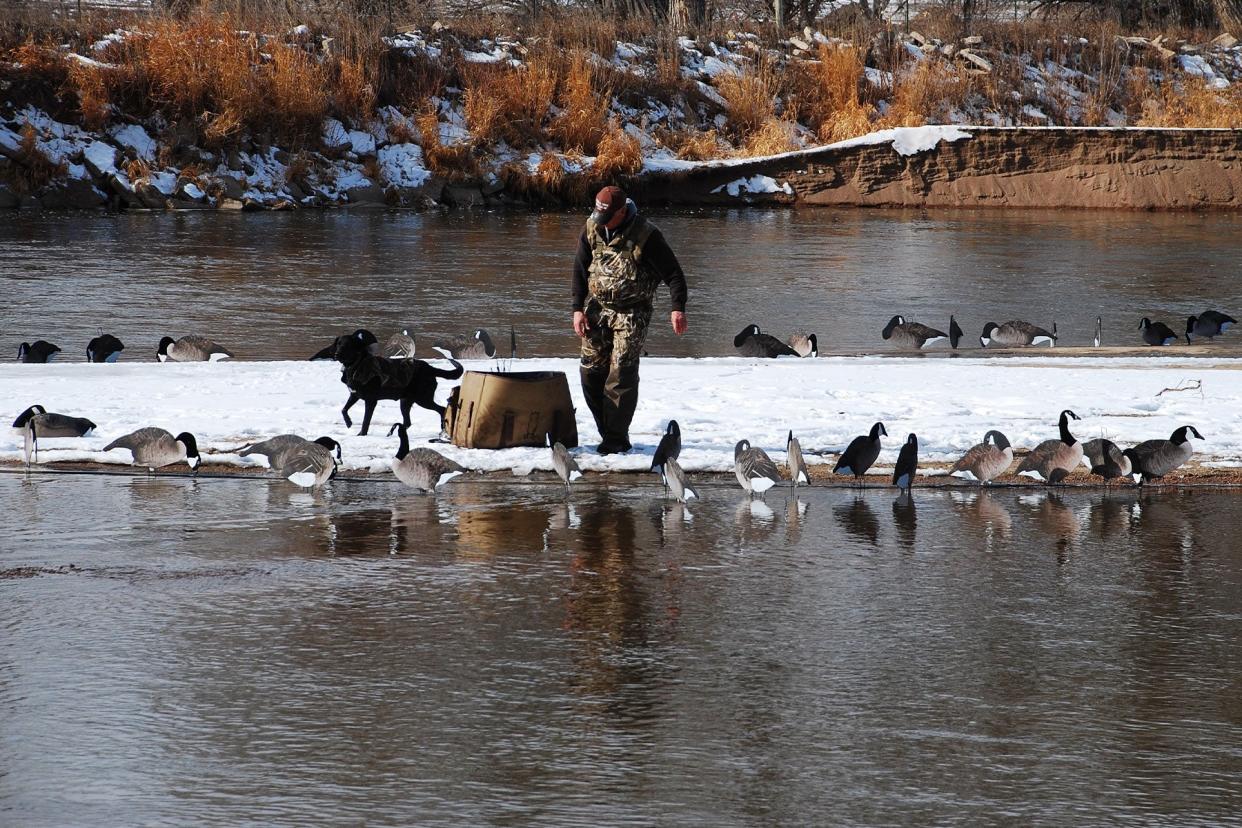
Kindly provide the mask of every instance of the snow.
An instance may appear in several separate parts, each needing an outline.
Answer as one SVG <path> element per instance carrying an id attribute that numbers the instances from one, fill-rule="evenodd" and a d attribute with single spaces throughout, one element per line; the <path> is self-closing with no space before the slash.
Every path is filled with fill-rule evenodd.
<path id="1" fill-rule="evenodd" d="M 125 124 L 127 125 L 113 127 L 110 133 L 113 139 L 121 146 L 132 150 L 140 158 L 149 162 L 155 160 L 157 145 L 142 126 L 134 124 Z"/>
<path id="2" fill-rule="evenodd" d="M 350 129 L 348 132 L 348 141 L 353 151 L 360 156 L 365 156 L 374 154 L 376 149 L 376 142 L 374 137 L 368 132 Z"/>
<path id="3" fill-rule="evenodd" d="M 104 174 L 115 171 L 116 150 L 113 146 L 101 141 L 93 141 L 84 149 L 84 157 Z"/>
<path id="4" fill-rule="evenodd" d="M 753 175 L 748 178 L 742 177 L 713 189 L 712 193 L 726 192 L 732 197 L 737 197 L 749 194 L 768 194 L 779 193 L 792 194 L 792 189 L 788 183 L 781 183 L 768 176 L 762 175 Z"/>
<path id="5" fill-rule="evenodd" d="M 182 191 L 187 198 L 197 201 L 200 201 L 206 198 L 206 193 L 192 181 L 183 186 Z"/>
<path id="6" fill-rule="evenodd" d="M 324 122 L 322 133 L 322 143 L 326 146 L 332 148 L 346 147 L 350 144 L 349 132 L 339 120 L 332 118 L 327 118 Z"/>
<path id="7" fill-rule="evenodd" d="M 164 196 L 172 196 L 175 191 L 178 177 L 174 172 L 162 171 L 160 172 L 152 172 L 147 176 L 148 183 Z"/>
<path id="8" fill-rule="evenodd" d="M 408 188 L 419 187 L 429 179 L 431 174 L 423 165 L 423 158 L 421 148 L 414 144 L 405 143 L 388 146 L 379 150 L 377 158 L 381 173 L 386 182 L 397 187 Z"/>
<path id="9" fill-rule="evenodd" d="M 1181 54 L 1176 57 L 1184 73 L 1202 78 L 1211 88 L 1220 89 L 1229 87 L 1230 83 L 1227 79 L 1218 75 L 1210 64 L 1201 55 L 1187 54 Z"/>
<path id="10" fill-rule="evenodd" d="M 1194 424 L 1206 439 L 1193 441 L 1197 457 L 1218 466 L 1242 467 L 1242 360 L 1163 357 L 1109 357 L 916 358 L 871 356 L 773 360 L 648 358 L 642 362 L 643 388 L 631 435 L 637 450 L 629 455 L 601 457 L 586 447 L 574 451 L 584 470 L 644 470 L 670 416 L 680 422 L 683 438 L 681 465 L 691 472 L 730 471 L 735 441 L 746 438 L 781 462 L 788 430 L 798 435 L 809 463 L 833 463 L 835 458 L 814 452 L 837 452 L 879 419 L 890 433 L 877 466 L 892 466 L 906 433 L 917 433 L 923 462 L 951 462 L 993 427 L 1005 433 L 1016 448 L 1029 448 L 1056 435 L 1059 410 L 1069 407 L 1083 418 L 1071 426 L 1081 440 L 1104 436 L 1124 446 L 1153 438 L 1167 438 L 1179 425 Z M 0 364 L 0 399 L 7 401 L 9 422 L 26 406 L 39 402 L 52 411 L 92 418 L 99 426 L 90 438 L 41 442 L 41 461 L 78 459 L 128 463 L 127 452 L 102 453 L 99 449 L 118 436 L 148 424 L 194 433 L 210 462 L 254 466 L 227 449 L 288 431 L 312 438 L 328 434 L 342 442 L 344 468 L 385 471 L 397 444 L 386 432 L 399 413 L 395 402 L 380 402 L 368 437 L 356 436 L 363 406 L 353 409 L 354 429 L 344 428 L 339 412 L 346 396 L 336 364 L 321 362 L 236 362 L 185 364 L 125 361 L 114 364 Z M 552 469 L 547 449 L 469 450 L 436 444 L 437 449 L 473 470 Z M 516 360 L 514 370 L 555 370 L 568 374 L 582 445 L 593 446 L 596 434 L 577 381 L 576 359 Z M 423 445 L 439 431 L 436 415 L 415 407 L 411 440 Z M 0 430 L 0 461 L 19 461 L 22 438 L 7 428 Z M 1202 392 L 1157 394 L 1191 378 L 1203 380 Z M 436 398 L 443 403 L 454 383 L 441 381 Z M 474 361 L 466 369 L 495 370 L 494 361 Z"/>

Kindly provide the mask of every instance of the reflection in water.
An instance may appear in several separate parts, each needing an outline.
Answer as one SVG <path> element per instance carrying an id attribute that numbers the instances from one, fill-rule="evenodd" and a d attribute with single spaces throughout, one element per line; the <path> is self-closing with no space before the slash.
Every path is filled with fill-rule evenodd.
<path id="1" fill-rule="evenodd" d="M 855 495 L 851 502 L 837 506 L 832 510 L 839 526 L 850 536 L 874 546 L 878 545 L 880 529 L 879 521 L 875 513 L 865 497 L 861 495 Z"/>
<path id="2" fill-rule="evenodd" d="M 0 570 L 36 570 L 0 583 L 0 801 L 6 824 L 192 824 L 207 812 L 226 824 L 611 824 L 621 812 L 634 824 L 799 824 L 826 812 L 839 824 L 995 824 L 1019 815 L 1030 824 L 1228 824 L 1242 809 L 1237 777 L 1242 556 L 1231 527 L 1242 524 L 1242 497 L 1222 492 L 920 491 L 918 498 L 807 487 L 772 503 L 710 498 L 686 508 L 628 486 L 585 486 L 566 502 L 557 487 L 465 482 L 436 498 L 410 496 L 395 486 L 344 485 L 308 495 L 278 482 L 33 474 L 0 476 Z M 845 542 L 890 554 L 824 555 L 825 545 Z"/>

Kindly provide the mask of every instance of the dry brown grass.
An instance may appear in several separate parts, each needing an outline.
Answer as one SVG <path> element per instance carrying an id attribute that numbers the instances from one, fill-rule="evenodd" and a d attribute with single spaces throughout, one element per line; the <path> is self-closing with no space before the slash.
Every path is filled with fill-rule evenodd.
<path id="1" fill-rule="evenodd" d="M 556 62 L 549 54 L 530 55 L 523 67 L 514 68 L 467 64 L 462 70 L 465 80 L 465 117 L 473 137 L 480 145 L 489 145 L 503 139 L 516 148 L 540 141 L 556 89 L 559 74 Z"/>
<path id="2" fill-rule="evenodd" d="M 820 44 L 815 62 L 799 64 L 796 71 L 791 74 L 790 88 L 794 101 L 793 109 L 808 126 L 816 131 L 820 140 L 829 142 L 854 137 L 869 132 L 876 117 L 875 108 L 862 97 L 865 82 L 863 55 L 858 49 L 848 46 L 831 46 Z"/>
<path id="3" fill-rule="evenodd" d="M 561 158 L 552 153 L 545 153 L 536 168 L 535 177 L 543 188 L 549 192 L 556 193 L 561 191 L 567 179 L 567 174 Z"/>
<path id="4" fill-rule="evenodd" d="M 679 159 L 694 161 L 704 161 L 719 158 L 724 155 L 724 147 L 715 129 L 703 131 L 688 129 L 668 135 L 668 142 L 674 150 Z"/>
<path id="5" fill-rule="evenodd" d="M 929 122 L 944 122 L 950 109 L 962 106 L 969 87 L 963 77 L 944 63 L 934 58 L 919 60 L 912 70 L 899 74 L 896 78 L 896 87 L 889 111 L 882 120 L 884 126 L 920 126 Z"/>
<path id="6" fill-rule="evenodd" d="M 1180 85 L 1168 82 L 1164 84 L 1160 96 L 1147 100 L 1139 126 L 1189 128 L 1221 128 L 1234 129 L 1242 127 L 1242 94 L 1234 87 L 1218 90 L 1211 88 L 1199 78 L 1185 78 Z"/>
<path id="7" fill-rule="evenodd" d="M 431 110 L 426 110 L 415 119 L 423 139 L 421 145 L 428 169 L 449 181 L 463 180 L 479 174 L 479 166 L 470 142 L 461 142 L 451 145 L 446 145 L 440 140 L 438 114 Z"/>
<path id="8" fill-rule="evenodd" d="M 332 106 L 335 112 L 340 116 L 360 121 L 368 117 L 373 113 L 376 103 L 376 90 L 370 78 L 376 70 L 369 68 L 361 58 L 342 57 L 336 62 L 335 73 L 331 88 Z"/>
<path id="9" fill-rule="evenodd" d="M 591 171 L 591 178 L 600 183 L 612 183 L 621 177 L 633 175 L 641 170 L 643 163 L 641 147 L 637 139 L 626 133 L 619 124 L 613 122 L 599 143 L 595 162 Z"/>
<path id="10" fill-rule="evenodd" d="M 612 91 L 602 80 L 590 61 L 587 53 L 579 50 L 571 54 L 562 79 L 558 101 L 562 111 L 549 127 L 548 134 L 563 149 L 591 153 L 595 152 L 608 127 L 608 114 Z"/>
<path id="11" fill-rule="evenodd" d="M 476 82 L 467 88 L 464 95 L 464 116 L 468 127 L 474 139 L 484 145 L 492 144 L 499 140 L 506 134 L 505 112 L 505 102 L 503 96 L 499 94 L 493 84 Z"/>
<path id="12" fill-rule="evenodd" d="M 802 144 L 796 139 L 796 125 L 786 120 L 771 118 L 763 123 L 760 127 L 749 135 L 743 147 L 743 154 L 747 156 L 761 156 L 774 155 L 800 149 Z"/>
<path id="13" fill-rule="evenodd" d="M 269 101 L 272 108 L 270 114 L 277 121 L 284 138 L 292 140 L 316 136 L 320 125 L 327 113 L 329 103 L 327 74 L 321 64 L 315 61 L 301 48 L 294 46 L 272 47 L 269 80 L 270 86 Z M 255 113 L 246 112 L 252 119 Z"/>
<path id="14" fill-rule="evenodd" d="M 107 123 L 111 114 L 111 97 L 108 70 L 71 59 L 68 64 L 66 88 L 76 94 L 83 125 L 90 129 L 99 129 Z"/>
<path id="15" fill-rule="evenodd" d="M 716 76 L 716 89 L 728 105 L 728 127 L 732 135 L 739 140 L 744 140 L 775 115 L 778 78 L 774 68 L 760 63 L 752 73 L 740 74 L 729 73 Z"/>
<path id="16" fill-rule="evenodd" d="M 65 165 L 55 163 L 42 150 L 38 145 L 36 132 L 32 124 L 26 124 L 21 131 L 19 144 L 13 158 L 14 163 L 9 166 L 9 182 L 17 193 L 23 195 L 35 192 L 57 178 L 63 177 L 66 173 Z"/>

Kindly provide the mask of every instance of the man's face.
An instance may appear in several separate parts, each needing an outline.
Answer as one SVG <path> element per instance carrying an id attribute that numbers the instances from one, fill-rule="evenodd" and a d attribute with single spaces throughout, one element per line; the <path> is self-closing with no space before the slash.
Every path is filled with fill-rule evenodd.
<path id="1" fill-rule="evenodd" d="M 615 215 L 604 225 L 611 231 L 617 229 L 623 222 L 627 213 L 626 207 L 617 210 Z"/>

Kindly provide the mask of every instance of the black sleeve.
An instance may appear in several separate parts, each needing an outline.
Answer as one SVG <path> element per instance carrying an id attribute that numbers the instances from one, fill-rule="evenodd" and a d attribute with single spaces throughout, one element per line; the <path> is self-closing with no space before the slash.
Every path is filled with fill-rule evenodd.
<path id="1" fill-rule="evenodd" d="M 657 229 L 650 236 L 644 248 L 643 254 L 649 266 L 653 268 L 663 282 L 669 286 L 672 310 L 684 312 L 688 295 L 687 282 L 683 271 L 675 255 L 667 243 L 661 231 Z"/>
<path id="2" fill-rule="evenodd" d="M 573 272 L 572 289 L 573 312 L 583 310 L 588 290 L 588 271 L 591 260 L 591 249 L 585 231 L 580 236 Z"/>

